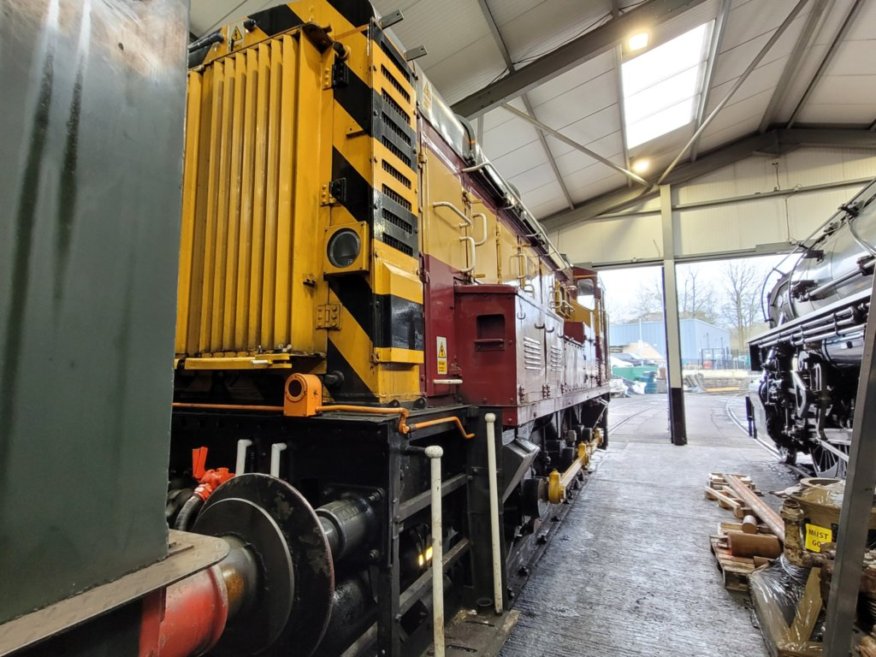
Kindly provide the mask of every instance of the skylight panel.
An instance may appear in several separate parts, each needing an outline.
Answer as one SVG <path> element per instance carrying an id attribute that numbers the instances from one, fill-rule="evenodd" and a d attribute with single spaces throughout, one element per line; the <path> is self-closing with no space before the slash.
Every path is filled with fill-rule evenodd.
<path id="1" fill-rule="evenodd" d="M 690 123 L 693 119 L 702 89 L 703 71 L 707 55 L 707 45 L 712 26 L 710 22 L 701 25 L 649 51 L 622 64 L 622 80 L 627 147 L 632 148 Z"/>

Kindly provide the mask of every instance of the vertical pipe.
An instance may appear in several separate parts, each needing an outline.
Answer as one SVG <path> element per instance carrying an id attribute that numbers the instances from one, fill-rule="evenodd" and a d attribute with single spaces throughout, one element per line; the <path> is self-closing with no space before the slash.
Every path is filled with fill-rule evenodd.
<path id="1" fill-rule="evenodd" d="M 252 440 L 248 439 L 240 439 L 237 444 L 236 465 L 235 474 L 240 475 L 244 473 L 246 468 L 246 460 L 248 449 L 252 444 Z"/>
<path id="2" fill-rule="evenodd" d="M 282 452 L 287 449 L 287 443 L 273 443 L 271 451 L 270 474 L 272 477 L 279 478 L 280 474 L 280 459 Z"/>
<path id="3" fill-rule="evenodd" d="M 496 417 L 494 413 L 485 414 L 489 489 L 492 562 L 494 593 L 494 604 L 496 613 L 500 615 L 503 611 L 503 590 L 501 563 L 501 549 L 499 523 L 499 508 L 496 453 L 495 440 L 495 427 Z"/>
<path id="4" fill-rule="evenodd" d="M 441 459 L 443 455 L 443 449 L 436 445 L 426 447 L 425 454 L 430 459 L 431 473 L 432 553 L 433 639 L 434 647 L 433 651 L 434 657 L 445 657 L 444 616 L 443 571 L 443 545 Z"/>

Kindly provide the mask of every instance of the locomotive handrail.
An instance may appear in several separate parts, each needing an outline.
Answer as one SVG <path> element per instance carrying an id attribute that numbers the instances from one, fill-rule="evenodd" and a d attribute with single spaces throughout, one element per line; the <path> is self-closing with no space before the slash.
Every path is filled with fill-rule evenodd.
<path id="1" fill-rule="evenodd" d="M 470 273 L 474 271 L 476 267 L 476 247 L 486 242 L 488 237 L 486 216 L 482 213 L 476 213 L 475 217 L 479 216 L 483 217 L 484 237 L 482 241 L 478 242 L 471 236 L 460 236 L 459 240 L 469 245 L 469 266 L 459 270 L 463 273 Z M 431 203 L 433 208 L 443 207 L 449 209 L 462 219 L 464 223 L 458 225 L 460 229 L 473 227 L 473 220 L 455 205 L 448 201 L 439 201 Z"/>
<path id="2" fill-rule="evenodd" d="M 432 204 L 433 208 L 444 207 L 449 209 L 462 219 L 464 223 L 457 226 L 460 228 L 471 227 L 473 224 L 472 219 L 467 216 L 464 212 L 451 202 L 447 201 L 437 201 Z"/>
<path id="3" fill-rule="evenodd" d="M 469 253 L 470 257 L 470 266 L 459 269 L 463 273 L 470 273 L 474 271 L 476 264 L 476 248 L 477 244 L 472 236 L 461 236 L 459 239 L 460 241 L 470 245 Z"/>
<path id="4" fill-rule="evenodd" d="M 481 240 L 475 240 L 475 246 L 480 246 L 486 243 L 489 237 L 488 232 L 488 224 L 487 217 L 485 213 L 476 213 L 472 215 L 472 219 L 476 218 L 480 218 L 482 221 L 482 234 L 483 236 Z"/>

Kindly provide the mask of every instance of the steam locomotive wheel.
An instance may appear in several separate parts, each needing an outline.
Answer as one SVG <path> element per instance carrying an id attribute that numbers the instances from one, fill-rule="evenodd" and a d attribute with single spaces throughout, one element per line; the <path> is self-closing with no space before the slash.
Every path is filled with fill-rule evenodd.
<path id="1" fill-rule="evenodd" d="M 811 457 L 816 476 L 821 477 L 844 479 L 846 475 L 847 466 L 847 462 L 832 451 L 819 442 L 810 450 Z M 848 446 L 833 446 L 834 448 L 842 451 L 848 453 Z"/>

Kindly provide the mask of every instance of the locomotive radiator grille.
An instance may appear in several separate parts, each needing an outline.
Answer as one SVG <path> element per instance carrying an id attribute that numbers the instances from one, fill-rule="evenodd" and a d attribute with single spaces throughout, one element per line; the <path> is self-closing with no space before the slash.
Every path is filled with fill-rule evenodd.
<path id="1" fill-rule="evenodd" d="M 306 40 L 285 35 L 221 59 L 190 73 L 188 103 L 177 340 L 176 351 L 181 354 L 235 353 L 290 344 L 303 351 L 312 350 L 311 303 L 303 303 L 309 293 L 302 284 L 310 271 L 317 244 L 312 222 L 318 211 L 318 172 L 296 153 L 318 150 L 318 103 L 300 102 L 303 87 L 319 88 L 318 68 L 311 65 L 319 55 Z M 292 321 L 291 306 L 296 306 L 296 322 Z"/>

